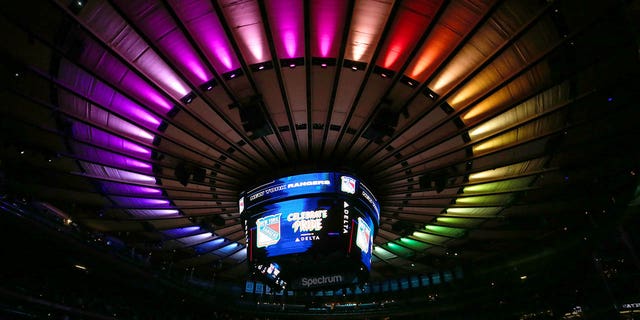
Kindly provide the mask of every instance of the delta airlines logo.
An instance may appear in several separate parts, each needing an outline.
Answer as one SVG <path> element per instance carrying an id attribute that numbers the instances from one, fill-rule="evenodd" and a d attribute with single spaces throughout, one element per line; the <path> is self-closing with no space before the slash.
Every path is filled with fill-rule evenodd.
<path id="1" fill-rule="evenodd" d="M 281 214 L 279 213 L 277 214 L 271 215 L 260 218 L 256 220 L 257 232 L 256 244 L 257 248 L 264 247 L 278 243 L 281 237 L 280 228 L 280 218 Z"/>
<path id="2" fill-rule="evenodd" d="M 355 194 L 356 185 L 356 181 L 354 178 L 346 176 L 341 176 L 341 191 L 352 194 Z"/>

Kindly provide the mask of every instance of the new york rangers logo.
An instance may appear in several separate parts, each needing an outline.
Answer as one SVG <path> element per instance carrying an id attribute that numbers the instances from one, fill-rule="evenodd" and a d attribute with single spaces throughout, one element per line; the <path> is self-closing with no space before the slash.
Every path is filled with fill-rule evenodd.
<path id="1" fill-rule="evenodd" d="M 257 229 L 256 246 L 260 248 L 275 244 L 279 242 L 281 236 L 280 229 L 280 219 L 281 213 L 276 214 L 267 216 L 257 219 L 256 224 Z"/>
<path id="2" fill-rule="evenodd" d="M 352 194 L 355 194 L 356 184 L 356 180 L 353 178 L 346 176 L 341 176 L 341 191 Z"/>

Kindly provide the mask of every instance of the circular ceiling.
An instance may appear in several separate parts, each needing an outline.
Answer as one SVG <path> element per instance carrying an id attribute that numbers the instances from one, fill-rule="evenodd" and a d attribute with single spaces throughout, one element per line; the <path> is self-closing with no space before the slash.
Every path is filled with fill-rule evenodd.
<path id="1" fill-rule="evenodd" d="M 247 274 L 245 239 L 238 208 L 239 193 L 247 188 L 284 175 L 323 170 L 349 171 L 367 184 L 381 203 L 380 227 L 374 241 L 371 279 L 418 273 L 524 253 L 585 236 L 585 226 L 628 204 L 637 185 L 638 161 L 637 135 L 638 29 L 633 23 L 631 5 L 621 1 L 436 1 L 324 0 L 236 1 L 226 0 L 62 1 L 21 1 L 2 9 L 3 99 L 3 162 L 7 193 L 33 197 L 83 227 L 132 248 L 156 265 L 242 280 Z"/>

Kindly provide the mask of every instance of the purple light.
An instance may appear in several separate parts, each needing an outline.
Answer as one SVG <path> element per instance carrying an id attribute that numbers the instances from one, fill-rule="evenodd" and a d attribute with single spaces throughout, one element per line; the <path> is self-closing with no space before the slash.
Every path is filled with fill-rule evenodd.
<path id="1" fill-rule="evenodd" d="M 327 64 L 326 63 L 322 63 L 321 66 L 322 68 L 326 68 L 327 66 Z"/>
<path id="2" fill-rule="evenodd" d="M 110 86 L 98 80 L 91 75 L 64 60 L 61 64 L 60 80 L 67 85 L 86 96 L 90 100 L 94 101 L 102 107 L 110 110 L 143 125 L 148 128 L 157 128 L 160 123 L 159 119 L 131 100 L 122 95 Z M 75 107 L 76 114 L 81 115 L 88 114 L 91 119 L 95 120 L 106 115 L 100 115 L 100 108 L 93 108 L 86 110 L 83 106 L 84 100 L 63 91 L 61 95 L 61 104 L 65 107 Z"/>
<path id="3" fill-rule="evenodd" d="M 222 238 L 217 238 L 199 245 L 195 247 L 197 250 L 204 251 L 210 250 L 215 248 L 224 243 L 226 239 Z"/>
<path id="4" fill-rule="evenodd" d="M 303 48 L 297 44 L 303 43 L 302 34 L 301 30 L 304 30 L 303 17 L 303 2 L 295 0 L 281 0 L 279 1 L 270 1 L 266 2 L 267 6 L 267 11 L 269 15 L 269 21 L 273 21 L 272 31 L 276 45 L 276 49 L 279 57 L 291 58 L 304 56 Z"/>
<path id="5" fill-rule="evenodd" d="M 88 173 L 95 176 L 110 178 L 116 180 L 124 182 L 147 183 L 155 183 L 155 177 L 122 170 L 85 162 L 80 162 L 84 170 Z"/>
<path id="6" fill-rule="evenodd" d="M 145 75 L 156 82 L 175 98 L 185 94 L 189 91 L 187 86 L 153 50 L 149 50 L 148 45 L 134 32 L 130 29 L 121 30 L 115 22 L 119 20 L 122 25 L 126 24 L 116 12 L 109 6 L 103 6 L 104 11 L 100 11 L 94 19 L 87 22 L 91 24 L 108 24 L 103 28 L 97 28 L 106 42 L 111 43 L 118 39 L 113 45 L 114 49 L 133 64 L 140 68 Z M 147 105 L 166 111 L 170 110 L 172 106 L 166 99 L 144 80 L 113 56 L 107 52 L 95 41 L 88 37 L 83 39 L 84 43 L 84 49 L 83 54 L 79 56 L 79 62 L 94 71 L 113 85 L 119 84 L 121 89 Z M 110 18 L 114 20 L 101 21 Z"/>
<path id="7" fill-rule="evenodd" d="M 94 143 L 94 144 L 132 154 L 136 154 L 146 156 L 150 156 L 151 150 L 143 147 L 137 144 L 113 135 L 94 127 L 91 127 L 82 123 L 77 122 L 74 123 L 72 131 L 74 136 L 80 139 Z"/>
<path id="8" fill-rule="evenodd" d="M 292 63 L 288 66 L 293 69 L 294 68 L 297 66 L 293 63 Z"/>
<path id="9" fill-rule="evenodd" d="M 119 112 L 112 113 L 102 107 L 98 107 L 72 95 L 68 94 L 64 91 L 60 91 L 59 98 L 61 109 L 72 109 L 67 112 L 74 114 L 78 117 L 95 122 L 97 125 L 107 127 L 119 133 L 137 138 L 149 143 L 153 140 L 154 136 L 145 130 L 131 123 L 116 115 Z M 131 114 L 124 113 L 125 118 L 131 118 Z M 135 111 L 135 109 L 131 109 L 130 111 Z"/>
<path id="10" fill-rule="evenodd" d="M 159 118 L 154 116 L 147 111 L 146 110 L 129 99 L 117 93 L 113 98 L 112 102 L 111 109 L 116 112 L 130 117 L 137 122 L 141 121 L 146 124 L 145 126 L 156 129 L 160 125 L 161 121 Z"/>
<path id="11" fill-rule="evenodd" d="M 215 254 L 221 255 L 225 255 L 230 253 L 238 247 L 238 244 L 234 242 L 232 243 L 230 243 L 218 249 L 213 252 Z"/>
<path id="12" fill-rule="evenodd" d="M 152 199 L 136 198 L 128 197 L 114 196 L 109 197 L 118 204 L 122 206 L 139 207 L 163 207 L 169 205 L 169 201 L 161 199 Z"/>
<path id="13" fill-rule="evenodd" d="M 265 68 L 264 65 L 260 65 L 258 68 L 259 70 L 263 70 Z"/>
<path id="14" fill-rule="evenodd" d="M 163 233 L 171 237 L 183 237 L 198 231 L 201 228 L 198 226 L 188 226 L 190 227 L 186 227 L 173 229 L 163 231 Z"/>
<path id="15" fill-rule="evenodd" d="M 76 143 L 72 145 L 74 153 L 91 161 L 99 162 L 107 166 L 112 166 L 147 172 L 151 174 L 151 170 L 152 166 L 148 163 L 126 157 L 107 151 Z"/>
<path id="16" fill-rule="evenodd" d="M 210 238 L 214 235 L 210 232 L 200 234 L 186 237 L 177 240 L 183 243 L 184 244 L 190 244 L 200 242 L 208 238 Z"/>
<path id="17" fill-rule="evenodd" d="M 171 0 L 170 3 L 180 18 L 185 24 L 189 32 L 196 40 L 216 69 L 220 73 L 224 73 L 239 68 L 239 63 L 235 57 L 231 52 L 233 51 L 222 26 L 209 0 Z"/>
<path id="18" fill-rule="evenodd" d="M 177 216 L 179 213 L 179 211 L 174 209 L 132 209 L 128 210 L 128 212 L 133 215 L 137 217 L 162 217 Z"/>
<path id="19" fill-rule="evenodd" d="M 236 74 L 232 74 L 228 77 L 233 78 L 237 77 L 236 76 Z"/>
<path id="20" fill-rule="evenodd" d="M 140 186 L 130 185 L 122 183 L 110 182 L 102 182 L 101 185 L 102 189 L 107 193 L 120 193 L 142 195 L 162 195 L 162 190 L 155 188 Z"/>

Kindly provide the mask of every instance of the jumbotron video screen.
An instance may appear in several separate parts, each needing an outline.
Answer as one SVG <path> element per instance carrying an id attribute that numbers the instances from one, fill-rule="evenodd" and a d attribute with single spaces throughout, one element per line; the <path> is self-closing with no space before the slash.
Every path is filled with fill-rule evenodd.
<path id="1" fill-rule="evenodd" d="M 361 284 L 367 280 L 371 266 L 372 245 L 379 223 L 380 207 L 372 192 L 358 179 L 352 175 L 338 172 L 315 172 L 283 177 L 255 187 L 240 194 L 239 207 L 245 230 L 248 262 L 254 276 L 259 280 L 271 285 L 275 288 L 299 290 L 349 286 Z"/>

